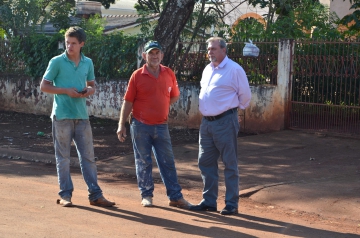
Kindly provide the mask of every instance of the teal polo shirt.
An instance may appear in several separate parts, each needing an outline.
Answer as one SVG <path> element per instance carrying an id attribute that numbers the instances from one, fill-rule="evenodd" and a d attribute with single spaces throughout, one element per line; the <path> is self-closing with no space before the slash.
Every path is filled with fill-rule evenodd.
<path id="1" fill-rule="evenodd" d="M 77 67 L 74 62 L 69 59 L 65 51 L 64 53 L 55 57 L 50 60 L 47 68 L 42 79 L 52 82 L 53 85 L 57 87 L 68 88 L 75 88 L 80 91 L 86 86 L 86 82 L 95 80 L 93 61 L 81 53 L 81 59 Z M 66 119 L 89 119 L 86 103 L 86 98 L 73 98 L 65 94 L 55 94 L 54 97 L 52 112 L 51 117 L 55 115 L 57 120 Z"/>

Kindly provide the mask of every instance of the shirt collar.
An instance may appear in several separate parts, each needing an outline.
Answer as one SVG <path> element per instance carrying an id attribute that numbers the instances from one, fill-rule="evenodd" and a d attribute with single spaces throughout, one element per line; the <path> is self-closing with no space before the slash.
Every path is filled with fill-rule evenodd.
<path id="1" fill-rule="evenodd" d="M 66 51 L 66 49 L 63 54 L 64 55 L 62 55 L 65 60 L 73 62 L 68 58 Z M 80 61 L 84 61 L 84 55 L 81 51 L 80 54 Z"/>
<path id="2" fill-rule="evenodd" d="M 149 74 L 149 71 L 147 69 L 146 64 L 144 64 L 142 70 L 142 74 Z M 160 72 L 162 72 L 166 70 L 164 66 L 160 64 L 159 66 L 160 68 Z"/>

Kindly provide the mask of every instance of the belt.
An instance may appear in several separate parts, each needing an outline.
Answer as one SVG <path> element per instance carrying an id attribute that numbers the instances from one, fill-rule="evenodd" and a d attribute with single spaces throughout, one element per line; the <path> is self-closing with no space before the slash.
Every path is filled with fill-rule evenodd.
<path id="1" fill-rule="evenodd" d="M 234 108 L 230 109 L 218 115 L 214 116 L 204 116 L 202 117 L 209 121 L 214 121 L 219 119 L 227 115 L 232 114 L 237 111 L 237 108 Z"/>

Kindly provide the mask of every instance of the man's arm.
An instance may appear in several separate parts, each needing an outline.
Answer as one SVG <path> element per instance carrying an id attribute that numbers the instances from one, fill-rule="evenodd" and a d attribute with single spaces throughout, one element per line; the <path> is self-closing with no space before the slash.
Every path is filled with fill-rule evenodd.
<path id="1" fill-rule="evenodd" d="M 84 94 L 83 92 L 83 96 L 85 96 L 86 97 L 94 94 L 96 90 L 95 84 L 95 80 L 91 80 L 93 81 L 87 81 L 87 87 L 82 90 L 86 92 Z"/>
<path id="2" fill-rule="evenodd" d="M 171 97 L 170 100 L 170 105 L 174 104 L 178 99 L 179 99 L 180 95 L 179 96 Z"/>
<path id="3" fill-rule="evenodd" d="M 43 93 L 44 92 L 51 94 L 66 94 L 71 97 L 76 98 L 85 97 L 92 94 L 96 91 L 95 90 L 93 87 L 92 93 L 90 91 L 84 94 L 78 93 L 77 89 L 75 88 L 63 88 L 54 86 L 51 81 L 50 81 L 43 79 L 42 80 L 40 85 L 40 89 Z M 94 81 L 92 81 L 93 83 L 94 85 Z"/>
<path id="4" fill-rule="evenodd" d="M 128 101 L 124 100 L 123 105 L 122 104 L 120 115 L 118 128 L 117 133 L 118 138 L 120 142 L 124 142 L 126 138 L 126 129 L 125 124 L 128 117 L 131 112 L 133 107 L 133 103 Z"/>
<path id="5" fill-rule="evenodd" d="M 233 72 L 235 73 L 234 77 L 237 79 L 238 85 L 238 93 L 239 107 L 240 109 L 244 109 L 249 106 L 251 99 L 252 95 L 251 92 L 251 88 L 250 90 L 248 79 L 244 70 L 242 68 Z"/>

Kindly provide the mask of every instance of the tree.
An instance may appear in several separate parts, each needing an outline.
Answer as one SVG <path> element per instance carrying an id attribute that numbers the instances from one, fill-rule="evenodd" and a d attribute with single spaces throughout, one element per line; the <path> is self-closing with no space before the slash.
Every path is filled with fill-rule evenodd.
<path id="1" fill-rule="evenodd" d="M 99 2 L 106 8 L 104 9 L 109 9 L 110 5 L 110 4 L 114 4 L 115 2 L 115 0 L 99 0 L 101 1 L 97 1 Z"/>
<path id="2" fill-rule="evenodd" d="M 7 36 L 27 35 L 31 32 L 41 29 L 46 22 L 50 21 L 57 30 L 69 28 L 70 24 L 69 15 L 75 15 L 75 0 L 4 0 L 0 0 L 0 27 L 5 31 Z M 109 8 L 111 3 L 115 3 L 115 0 L 101 0 L 100 2 L 105 8 Z"/>
<path id="3" fill-rule="evenodd" d="M 217 24 L 218 19 L 222 19 L 221 15 L 222 11 L 218 8 L 218 4 L 216 2 L 212 2 L 213 6 L 204 7 L 206 3 L 212 3 L 204 0 L 199 1 L 193 0 L 171 0 L 167 2 L 163 0 L 138 0 L 136 7 L 137 10 L 146 12 L 161 13 L 158 23 L 154 30 L 154 38 L 161 43 L 164 48 L 164 55 L 163 64 L 170 65 L 174 62 L 174 53 L 176 49 L 176 45 L 180 38 L 180 36 L 186 26 L 187 26 L 192 30 L 187 33 L 191 42 L 194 40 L 198 34 L 200 29 L 204 29 L 209 26 Z M 195 4 L 199 5 L 198 11 L 194 11 Z"/>
<path id="4" fill-rule="evenodd" d="M 339 38 L 339 33 L 334 26 L 336 26 L 335 22 L 337 21 L 336 15 L 330 12 L 329 8 L 317 2 L 310 0 L 302 0 L 302 4 L 298 6 L 291 10 L 287 16 L 279 19 L 269 27 L 269 31 L 267 32 L 267 36 L 271 35 L 277 38 L 293 38 L 293 39 L 314 37 L 319 38 Z M 312 30 L 317 29 L 314 31 Z"/>
<path id="5" fill-rule="evenodd" d="M 164 0 L 138 0 L 134 7 L 138 12 L 148 12 L 157 13 L 161 13 L 166 3 L 166 1 Z"/>
<path id="6" fill-rule="evenodd" d="M 256 19 L 250 17 L 244 19 L 240 21 L 235 25 L 232 28 L 230 32 L 230 36 L 233 40 L 234 41 L 240 41 L 245 39 L 247 40 L 251 39 L 252 40 L 264 38 L 265 31 L 264 30 L 264 25 L 261 23 Z"/>
<path id="7" fill-rule="evenodd" d="M 215 22 L 209 24 L 220 26 L 219 19 L 223 18 L 224 14 L 220 6 L 221 1 L 207 1 L 203 0 L 199 1 L 191 0 L 169 0 L 162 11 L 161 8 L 163 0 L 138 0 L 138 9 L 150 10 L 153 12 L 160 12 L 161 16 L 154 31 L 154 38 L 160 42 L 164 47 L 165 56 L 163 62 L 166 65 L 171 65 L 174 59 L 173 56 L 176 49 L 176 44 L 182 32 L 187 31 L 188 39 L 192 42 L 199 34 L 201 29 L 204 34 L 208 22 L 215 19 Z M 329 13 L 319 4 L 319 0 L 245 0 L 250 4 L 257 7 L 268 8 L 269 10 L 265 17 L 267 23 L 266 28 L 264 33 L 251 31 L 262 31 L 261 25 L 242 24 L 240 28 L 249 27 L 249 30 L 245 30 L 246 36 L 281 37 L 291 37 L 295 38 L 302 37 L 309 37 L 313 27 L 320 29 L 325 28 L 333 33 L 333 28 L 330 24 L 329 17 Z M 226 26 L 218 31 L 212 33 L 220 36 L 229 35 L 235 35 L 231 32 L 226 32 Z M 201 6 L 198 11 L 193 10 L 196 3 Z M 189 31 L 185 26 L 191 27 L 192 36 L 189 35 Z M 189 20 L 195 22 L 194 24 L 189 24 Z M 316 31 L 320 33 L 325 31 Z"/>
<path id="8" fill-rule="evenodd" d="M 352 31 L 359 32 L 360 30 L 360 0 L 349 0 L 352 5 L 351 6 L 349 10 L 353 9 L 356 10 L 352 13 L 343 17 L 339 22 L 340 23 L 348 27 L 349 30 Z M 346 0 L 342 0 L 344 1 Z"/>
<path id="9" fill-rule="evenodd" d="M 160 42 L 163 47 L 164 54 L 163 65 L 169 65 L 173 54 L 176 48 L 176 44 L 182 31 L 184 28 L 193 11 L 196 0 L 169 0 L 164 6 L 157 24 L 154 31 L 154 39 Z M 138 11 L 149 12 L 158 12 L 161 10 L 162 2 L 161 0 L 138 0 L 137 9 Z"/>
<path id="10" fill-rule="evenodd" d="M 10 1 L 0 0 L 0 27 L 5 30 L 7 36 L 25 35 L 32 31 L 35 31 L 37 25 L 44 25 L 48 19 L 49 16 L 46 14 L 44 5 L 42 5 L 43 1 L 31 0 L 24 0 Z"/>
<path id="11" fill-rule="evenodd" d="M 254 6 L 254 7 L 259 6 L 262 8 L 268 8 L 268 12 L 265 17 L 265 19 L 267 23 L 266 27 L 266 31 L 270 31 L 270 27 L 277 19 L 281 19 L 289 17 L 294 8 L 301 6 L 303 4 L 304 0 L 248 0 L 248 3 Z M 314 2 L 319 2 L 319 0 L 311 0 L 311 2 L 316 3 Z"/>
<path id="12" fill-rule="evenodd" d="M 60 31 L 61 29 L 65 29 L 69 28 L 71 24 L 71 19 L 70 21 L 69 15 L 75 15 L 75 10 L 74 5 L 72 0 L 67 0 L 63 1 L 59 0 L 61 1 L 56 1 L 50 2 L 48 6 L 50 17 L 50 21 L 57 30 Z"/>
<path id="13" fill-rule="evenodd" d="M 174 54 L 177 42 L 181 40 L 180 37 L 184 40 L 192 42 L 202 35 L 202 39 L 210 35 L 205 32 L 211 28 L 223 24 L 223 11 L 220 9 L 221 3 L 203 0 L 198 1 L 192 0 L 174 0 L 167 2 L 163 0 L 139 0 L 135 7 L 139 13 L 143 15 L 141 22 L 142 31 L 144 39 L 153 38 L 159 41 L 164 47 L 164 51 L 165 55 L 163 60 L 163 64 L 168 65 L 172 65 L 175 59 Z M 161 13 L 160 18 L 154 30 L 152 31 L 150 22 L 146 19 L 149 13 Z M 191 46 L 191 42 L 184 51 L 188 52 Z M 224 31 L 219 32 L 219 34 L 223 35 Z M 180 51 L 183 49 L 178 49 L 176 50 Z"/>

